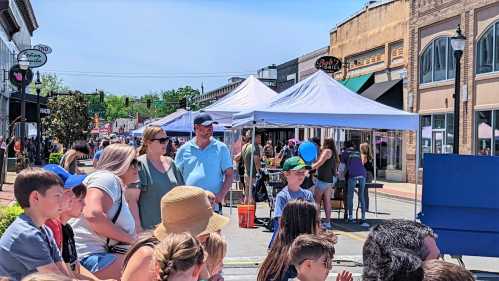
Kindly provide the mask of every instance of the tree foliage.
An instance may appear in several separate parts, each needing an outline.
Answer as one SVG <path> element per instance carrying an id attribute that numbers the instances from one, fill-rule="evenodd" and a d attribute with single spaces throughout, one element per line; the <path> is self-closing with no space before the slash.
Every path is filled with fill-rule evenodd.
<path id="1" fill-rule="evenodd" d="M 57 99 L 51 98 L 48 104 L 51 114 L 42 120 L 45 130 L 45 134 L 53 138 L 58 138 L 65 147 L 69 147 L 77 140 L 86 139 L 89 133 L 91 126 L 91 119 L 89 116 L 87 111 L 88 103 L 84 96 L 78 92 L 70 92 L 72 95 L 58 97 Z"/>

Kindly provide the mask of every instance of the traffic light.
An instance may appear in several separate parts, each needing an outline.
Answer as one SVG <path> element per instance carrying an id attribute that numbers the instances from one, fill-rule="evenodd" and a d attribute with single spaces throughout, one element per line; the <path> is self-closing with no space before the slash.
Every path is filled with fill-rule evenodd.
<path id="1" fill-rule="evenodd" d="M 185 109 L 187 106 L 187 99 L 184 97 L 180 99 L 179 102 L 179 108 L 181 108 Z"/>
<path id="2" fill-rule="evenodd" d="M 99 91 L 99 101 L 100 103 L 104 103 L 104 92 L 103 91 Z"/>
<path id="3" fill-rule="evenodd" d="M 151 107 L 151 99 L 147 99 L 146 104 L 147 104 L 147 108 L 150 109 Z"/>
<path id="4" fill-rule="evenodd" d="M 125 107 L 129 107 L 129 97 L 125 97 Z"/>

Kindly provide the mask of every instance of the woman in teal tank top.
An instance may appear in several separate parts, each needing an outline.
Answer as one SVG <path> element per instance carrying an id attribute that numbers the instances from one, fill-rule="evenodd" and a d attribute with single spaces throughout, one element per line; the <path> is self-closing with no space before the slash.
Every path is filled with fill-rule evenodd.
<path id="1" fill-rule="evenodd" d="M 168 139 L 166 134 L 162 128 L 158 126 L 149 126 L 144 130 L 143 139 L 143 144 L 139 150 L 139 174 L 140 182 L 128 188 L 126 196 L 129 205 L 135 220 L 138 232 L 151 229 L 161 222 L 161 215 L 160 204 L 161 198 L 174 187 L 185 183 L 180 172 L 171 158 L 165 156 Z"/>

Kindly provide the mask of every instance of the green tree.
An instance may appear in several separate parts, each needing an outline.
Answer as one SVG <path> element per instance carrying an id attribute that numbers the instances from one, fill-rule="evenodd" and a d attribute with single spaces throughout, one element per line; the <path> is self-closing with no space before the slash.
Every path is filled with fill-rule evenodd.
<path id="1" fill-rule="evenodd" d="M 41 74 L 40 79 L 42 84 L 40 94 L 42 96 L 46 96 L 51 92 L 65 92 L 69 90 L 69 89 L 66 85 L 65 87 L 63 80 L 57 77 L 56 74 L 52 74 L 48 73 L 50 74 Z M 32 93 L 36 93 L 35 83 L 36 79 L 36 76 L 35 78 L 29 86 L 30 88 L 30 92 Z"/>
<path id="2" fill-rule="evenodd" d="M 45 128 L 45 134 L 53 138 L 56 136 L 65 147 L 69 147 L 77 140 L 87 139 L 90 130 L 92 121 L 87 112 L 88 102 L 81 92 L 68 92 L 72 95 L 58 97 L 57 99 L 53 98 L 49 100 L 48 107 L 51 112 L 50 116 L 43 118 L 42 121 Z"/>

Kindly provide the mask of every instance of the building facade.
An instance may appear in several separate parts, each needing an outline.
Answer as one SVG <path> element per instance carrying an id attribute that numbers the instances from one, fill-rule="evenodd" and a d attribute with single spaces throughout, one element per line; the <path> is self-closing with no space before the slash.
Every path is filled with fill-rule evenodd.
<path id="1" fill-rule="evenodd" d="M 320 57 L 325 56 L 329 54 L 329 46 L 328 46 L 318 49 L 299 57 L 298 60 L 298 81 L 301 81 L 313 74 L 318 70 L 315 67 L 315 63 Z"/>
<path id="2" fill-rule="evenodd" d="M 410 13 L 410 0 L 385 0 L 383 1 L 371 1 L 356 13 L 338 24 L 330 32 L 330 43 L 329 54 L 343 61 L 343 68 L 332 76 L 341 82 L 349 89 L 365 97 L 402 110 L 407 110 L 407 74 L 408 32 Z M 400 181 L 407 181 L 406 153 L 404 153 L 408 137 L 407 133 L 396 131 L 377 132 L 376 141 L 376 152 L 378 176 L 389 180 Z M 364 132 L 351 130 L 338 133 L 341 141 L 348 139 L 353 141 L 357 146 L 363 142 L 372 143 L 371 132 Z M 328 136 L 333 136 L 333 130 L 323 131 Z"/>
<path id="3" fill-rule="evenodd" d="M 461 62 L 461 98 L 459 122 L 460 130 L 459 146 L 461 154 L 491 155 L 499 155 L 499 96 L 497 92 L 499 85 L 499 42 L 499 15 L 499 0 L 416 0 L 411 2 L 411 14 L 409 34 L 411 50 L 409 57 L 409 88 L 412 96 L 410 110 L 420 114 L 420 153 L 451 153 L 454 140 L 453 129 L 454 113 L 455 60 L 449 38 L 454 36 L 459 25 L 467 39 Z M 412 133 L 407 155 L 416 160 L 416 136 Z M 413 176 L 409 179 L 414 182 L 415 166 L 409 166 Z"/>
<path id="4" fill-rule="evenodd" d="M 11 67 L 18 62 L 16 56 L 21 50 L 27 49 L 31 47 L 31 36 L 38 26 L 31 4 L 29 0 L 2 0 L 0 3 L 0 67 L 3 73 L 8 72 Z M 18 89 L 12 86 L 5 75 L 0 84 L 0 135 L 6 137 L 9 133 L 9 109 L 11 92 L 12 93 Z"/>
<path id="5" fill-rule="evenodd" d="M 284 91 L 292 86 L 298 82 L 298 58 L 295 58 L 284 63 L 277 65 L 277 92 L 280 93 Z"/>

